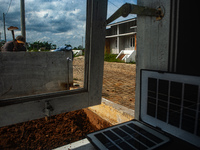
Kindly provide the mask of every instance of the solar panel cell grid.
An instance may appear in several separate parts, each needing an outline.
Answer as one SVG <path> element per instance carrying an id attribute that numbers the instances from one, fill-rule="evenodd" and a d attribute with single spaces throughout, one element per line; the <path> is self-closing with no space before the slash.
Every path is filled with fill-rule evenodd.
<path id="1" fill-rule="evenodd" d="M 134 123 L 138 121 L 131 121 L 129 122 L 106 129 L 99 131 L 96 132 L 98 133 L 92 133 L 88 135 L 89 139 L 98 147 L 101 149 L 104 149 L 104 147 L 110 150 L 111 149 L 115 149 L 128 150 L 126 149 L 132 150 L 130 149 L 137 150 L 141 150 L 150 149 L 162 144 L 168 141 L 165 141 L 161 138 L 158 137 L 146 129 L 143 129 Z M 96 142 L 95 138 L 99 140 Z M 99 142 L 97 142 L 100 141 L 101 144 L 99 144 Z"/>
<path id="2" fill-rule="evenodd" d="M 188 84 L 183 84 L 183 83 L 160 79 L 158 79 L 150 77 L 149 79 L 148 77 L 148 92 L 147 102 L 147 114 L 164 122 L 168 123 L 172 125 L 180 128 L 191 133 L 195 133 L 196 118 L 197 112 L 198 92 L 198 88 L 200 88 L 196 85 Z"/>
<path id="3" fill-rule="evenodd" d="M 103 145 L 104 143 L 104 146 L 110 150 L 116 150 L 120 149 L 118 148 L 105 136 L 101 133 L 97 134 L 95 136 Z"/>

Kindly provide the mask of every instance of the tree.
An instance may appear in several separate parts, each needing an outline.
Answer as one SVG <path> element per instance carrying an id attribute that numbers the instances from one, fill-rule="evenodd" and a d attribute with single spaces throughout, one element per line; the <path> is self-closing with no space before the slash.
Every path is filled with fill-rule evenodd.
<path id="1" fill-rule="evenodd" d="M 0 50 L 1 52 L 1 48 L 5 43 L 5 41 L 3 40 L 1 41 L 0 42 Z"/>
<path id="2" fill-rule="evenodd" d="M 52 49 L 56 49 L 57 45 L 56 47 L 56 44 L 53 44 L 51 48 Z"/>
<path id="3" fill-rule="evenodd" d="M 65 44 L 65 46 L 70 47 L 72 47 L 71 44 Z"/>
<path id="4" fill-rule="evenodd" d="M 72 49 L 76 50 L 79 48 L 75 47 Z"/>
<path id="5" fill-rule="evenodd" d="M 83 48 L 82 44 L 81 46 L 80 44 L 78 47 L 78 50 L 82 50 Z"/>
<path id="6" fill-rule="evenodd" d="M 56 44 L 48 43 L 48 41 L 46 42 L 45 40 L 44 42 L 36 41 L 37 42 L 29 43 L 28 51 L 29 50 L 34 50 L 38 51 L 40 48 L 44 48 L 45 50 L 43 51 L 49 51 L 51 49 L 55 49 L 56 48 Z"/>

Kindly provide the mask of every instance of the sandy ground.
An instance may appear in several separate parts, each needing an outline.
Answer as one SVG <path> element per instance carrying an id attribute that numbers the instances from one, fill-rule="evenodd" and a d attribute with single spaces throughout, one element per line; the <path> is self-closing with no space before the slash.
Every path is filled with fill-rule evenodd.
<path id="1" fill-rule="evenodd" d="M 114 102 L 122 105 L 131 109 L 135 109 L 135 85 L 136 65 L 134 64 L 119 63 L 113 62 L 104 62 L 104 73 L 103 80 L 102 97 L 103 97 Z M 83 86 L 84 74 L 83 75 L 84 69 L 84 58 L 85 57 L 81 56 L 79 57 L 75 57 L 74 61 L 73 62 L 73 74 L 74 82 L 76 82 L 80 84 L 80 86 Z"/>

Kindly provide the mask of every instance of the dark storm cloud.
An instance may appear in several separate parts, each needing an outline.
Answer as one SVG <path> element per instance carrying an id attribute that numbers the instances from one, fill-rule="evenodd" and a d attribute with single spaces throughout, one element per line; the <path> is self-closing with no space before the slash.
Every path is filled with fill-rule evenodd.
<path id="1" fill-rule="evenodd" d="M 41 32 L 50 32 L 54 33 L 65 32 L 69 31 L 74 28 L 73 22 L 75 21 L 75 20 L 68 18 L 67 18 L 64 16 L 54 17 L 56 16 L 50 16 L 49 13 L 45 13 L 44 16 L 38 16 L 34 13 L 29 13 L 26 18 L 26 26 L 27 30 Z"/>
<path id="2" fill-rule="evenodd" d="M 16 17 L 16 16 L 20 16 L 20 12 L 14 12 L 7 14 L 5 18 L 6 24 L 6 26 L 15 26 L 20 27 L 20 17 Z"/>
<path id="3" fill-rule="evenodd" d="M 48 13 L 44 15 L 43 18 L 47 18 L 48 17 Z"/>
<path id="4" fill-rule="evenodd" d="M 85 21 L 86 19 L 85 14 L 85 10 L 76 11 L 76 8 L 80 8 L 78 4 L 82 5 L 83 4 L 82 0 L 79 3 L 71 1 L 65 2 L 61 0 L 27 0 L 26 3 L 26 9 L 25 7 L 26 15 L 26 29 L 31 31 L 44 32 L 53 32 L 51 33 L 65 32 L 69 31 L 74 28 L 77 27 L 72 24 L 78 21 Z M 15 26 L 20 27 L 20 13 L 19 9 L 16 5 L 12 4 L 9 12 L 6 16 L 6 26 Z M 9 5 L 7 4 L 0 6 L 0 11 L 4 9 L 1 7 L 5 7 Z M 1 3 L 2 0 L 0 0 Z"/>

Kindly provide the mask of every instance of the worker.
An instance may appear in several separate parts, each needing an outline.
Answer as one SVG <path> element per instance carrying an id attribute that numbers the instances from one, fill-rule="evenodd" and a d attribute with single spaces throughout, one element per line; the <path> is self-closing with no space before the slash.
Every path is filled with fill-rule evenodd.
<path id="1" fill-rule="evenodd" d="M 3 52 L 15 52 L 22 51 L 26 51 L 26 49 L 24 45 L 25 45 L 25 40 L 23 36 L 17 36 L 15 41 L 16 45 L 16 48 L 14 45 L 13 41 L 6 42 L 2 47 L 1 50 Z"/>

